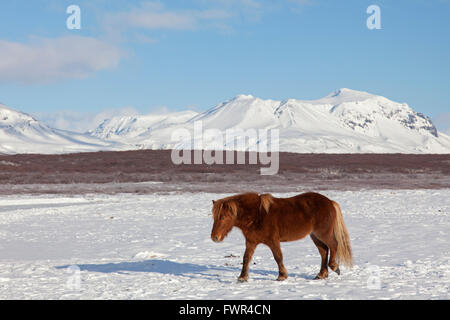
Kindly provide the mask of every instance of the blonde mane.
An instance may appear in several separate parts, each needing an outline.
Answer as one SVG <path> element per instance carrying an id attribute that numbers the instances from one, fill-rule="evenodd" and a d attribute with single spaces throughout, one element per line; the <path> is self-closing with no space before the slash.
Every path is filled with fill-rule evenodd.
<path id="1" fill-rule="evenodd" d="M 268 215 L 271 206 L 274 202 L 274 197 L 270 194 L 264 194 L 260 195 L 261 202 L 261 206 L 265 211 Z"/>

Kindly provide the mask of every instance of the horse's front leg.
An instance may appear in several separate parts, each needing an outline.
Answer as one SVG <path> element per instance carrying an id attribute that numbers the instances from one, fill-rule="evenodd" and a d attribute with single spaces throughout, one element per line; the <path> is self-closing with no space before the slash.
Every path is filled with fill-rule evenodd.
<path id="1" fill-rule="evenodd" d="M 279 241 L 273 241 L 269 246 L 273 254 L 274 258 L 278 265 L 279 271 L 279 275 L 277 279 L 278 281 L 282 281 L 288 278 L 288 273 L 283 263 L 283 258 L 280 243 Z"/>
<path id="2" fill-rule="evenodd" d="M 246 241 L 246 248 L 243 259 L 243 265 L 241 273 L 238 279 L 239 282 L 246 282 L 248 279 L 248 275 L 249 265 L 251 261 L 254 252 L 256 248 L 257 244 L 252 242 Z"/>

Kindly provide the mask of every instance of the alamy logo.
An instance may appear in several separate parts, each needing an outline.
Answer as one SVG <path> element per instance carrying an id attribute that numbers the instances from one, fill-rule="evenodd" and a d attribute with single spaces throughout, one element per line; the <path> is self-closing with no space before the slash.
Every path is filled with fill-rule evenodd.
<path id="1" fill-rule="evenodd" d="M 377 30 L 381 29 L 381 10 L 379 6 L 377 5 L 371 5 L 367 8 L 366 13 L 371 15 L 367 18 L 366 24 L 368 29 L 371 30 Z"/>
<path id="2" fill-rule="evenodd" d="M 177 146 L 172 151 L 171 158 L 173 163 L 177 165 L 184 164 L 246 164 L 246 155 L 244 151 L 248 151 L 248 164 L 260 164 L 269 167 L 263 167 L 259 170 L 261 175 L 274 175 L 278 173 L 279 167 L 279 129 L 273 129 L 269 130 L 265 129 L 228 129 L 224 132 L 218 129 L 209 129 L 203 130 L 203 126 L 202 121 L 195 121 L 193 125 L 193 136 L 188 128 L 180 128 L 172 132 L 171 138 L 172 142 L 176 142 Z M 242 151 L 237 153 L 237 156 L 235 160 L 235 151 Z"/>
<path id="3" fill-rule="evenodd" d="M 71 15 L 67 18 L 66 23 L 67 29 L 72 30 L 80 30 L 81 28 L 81 10 L 79 6 L 77 5 L 69 5 L 71 6 L 67 7 L 66 13 Z"/>
<path id="4" fill-rule="evenodd" d="M 367 288 L 371 290 L 380 290 L 381 288 L 381 271 L 379 267 L 375 265 L 370 265 L 366 268 L 369 274 L 369 276 L 366 283 L 367 284 Z"/>
<path id="5" fill-rule="evenodd" d="M 71 265 L 66 269 L 66 273 L 69 274 L 66 284 L 67 289 L 77 291 L 81 289 L 81 272 L 80 268 L 76 265 Z"/>

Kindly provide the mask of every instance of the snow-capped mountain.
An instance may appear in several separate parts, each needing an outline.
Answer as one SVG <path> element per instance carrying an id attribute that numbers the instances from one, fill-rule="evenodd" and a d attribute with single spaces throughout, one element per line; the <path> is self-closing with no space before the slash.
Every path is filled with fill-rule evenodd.
<path id="1" fill-rule="evenodd" d="M 0 104 L 0 153 L 10 154 L 19 153 L 40 153 L 45 154 L 62 153 L 83 152 L 103 150 L 119 149 L 121 145 L 100 139 L 90 135 L 55 129 L 49 127 L 27 114 L 16 111 L 4 105 Z"/>
<path id="2" fill-rule="evenodd" d="M 193 126 L 200 123 L 203 134 L 202 139 L 202 149 L 254 150 L 258 147 L 268 143 L 268 139 L 260 136 L 250 139 L 246 135 L 249 131 L 279 129 L 279 151 L 303 153 L 450 153 L 450 137 L 439 132 L 428 117 L 411 109 L 407 104 L 394 102 L 384 97 L 363 92 L 347 89 L 340 89 L 318 100 L 265 100 L 249 95 L 240 95 L 201 113 L 190 111 L 108 118 L 95 129 L 85 134 L 55 129 L 48 126 L 28 115 L 14 110 L 0 104 L 0 153 L 61 153 L 111 150 L 197 148 Z M 240 138 L 236 137 L 217 139 L 217 132 L 224 133 L 228 131 L 232 133 L 243 132 L 244 136 Z M 175 132 L 187 132 L 192 136 L 179 139 L 172 139 Z M 233 139 L 244 143 L 239 146 Z"/>
<path id="3" fill-rule="evenodd" d="M 384 97 L 348 89 L 340 89 L 323 98 L 316 100 L 299 100 L 291 99 L 283 101 L 265 100 L 248 95 L 240 95 L 216 106 L 202 113 L 184 112 L 158 116 L 143 116 L 108 119 L 92 133 L 96 137 L 133 144 L 142 148 L 156 149 L 191 148 L 195 144 L 192 140 L 172 141 L 172 133 L 178 129 L 186 129 L 193 134 L 194 123 L 201 121 L 203 131 L 216 130 L 223 132 L 227 130 L 270 129 L 279 129 L 280 151 L 306 153 L 363 153 L 450 153 L 450 137 L 438 132 L 429 118 L 411 109 L 407 104 L 394 102 Z M 203 149 L 218 149 L 216 140 L 208 140 L 203 137 Z M 255 144 L 267 143 L 257 139 L 246 143 L 244 150 L 248 150 Z M 229 148 L 231 142 L 223 139 L 223 148 Z"/>
<path id="4" fill-rule="evenodd" d="M 116 117 L 104 120 L 95 130 L 90 132 L 94 136 L 104 139 L 117 141 L 118 140 L 125 140 L 129 143 L 132 139 L 152 135 L 153 131 L 164 128 L 184 123 L 195 116 L 198 113 L 191 111 L 184 111 L 182 112 L 178 112 L 159 114 L 154 114 L 135 116 Z"/>

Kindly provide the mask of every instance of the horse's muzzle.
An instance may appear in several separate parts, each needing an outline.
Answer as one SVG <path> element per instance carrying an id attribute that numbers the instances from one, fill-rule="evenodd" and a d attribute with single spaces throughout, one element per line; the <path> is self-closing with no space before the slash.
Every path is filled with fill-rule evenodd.
<path id="1" fill-rule="evenodd" d="M 216 235 L 217 236 L 211 236 L 212 241 L 217 242 L 215 243 L 220 242 L 221 242 L 222 238 L 221 240 L 221 237 L 220 237 Z"/>

